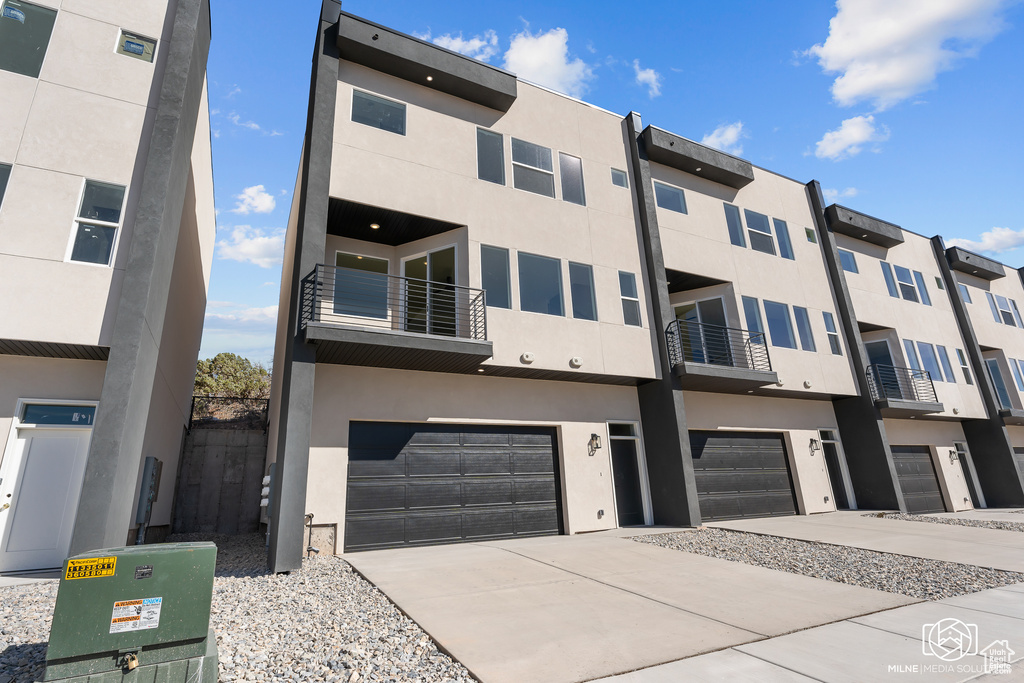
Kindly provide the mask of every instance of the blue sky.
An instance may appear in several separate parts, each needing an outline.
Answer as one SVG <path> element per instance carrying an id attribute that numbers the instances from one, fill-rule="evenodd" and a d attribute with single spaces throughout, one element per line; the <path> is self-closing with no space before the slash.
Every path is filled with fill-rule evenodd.
<path id="1" fill-rule="evenodd" d="M 758 165 L 804 182 L 816 178 L 832 200 L 929 236 L 938 234 L 1015 267 L 1024 266 L 1024 195 L 1019 161 L 1024 153 L 1024 33 L 1024 4 L 1014 0 L 843 0 L 835 5 L 821 2 L 579 2 L 442 2 L 395 0 L 345 0 L 342 10 L 468 54 L 617 113 L 640 112 L 643 121 L 736 154 Z M 305 124 L 313 41 L 320 0 L 258 1 L 212 0 L 213 40 L 208 66 L 218 230 L 201 358 L 227 350 L 268 364 L 272 357 L 283 240 Z"/>

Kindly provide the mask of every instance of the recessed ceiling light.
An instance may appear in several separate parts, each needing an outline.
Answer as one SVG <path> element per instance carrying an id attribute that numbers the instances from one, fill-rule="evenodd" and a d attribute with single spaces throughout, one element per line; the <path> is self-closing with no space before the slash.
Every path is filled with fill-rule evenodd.
<path id="1" fill-rule="evenodd" d="M 480 373 L 486 372 L 484 368 L 479 368 L 478 371 Z"/>
<path id="2" fill-rule="evenodd" d="M 376 230 L 380 228 L 380 225 L 376 223 L 371 223 L 370 225 L 371 229 Z"/>
<path id="3" fill-rule="evenodd" d="M 862 234 L 861 237 L 862 239 L 867 237 L 867 234 Z"/>
<path id="4" fill-rule="evenodd" d="M 703 169 L 701 167 L 697 167 L 695 170 L 695 172 L 699 172 Z"/>
<path id="5" fill-rule="evenodd" d="M 426 78 L 427 81 L 429 82 L 433 80 L 433 77 L 428 75 Z"/>
<path id="6" fill-rule="evenodd" d="M 363 259 L 363 256 L 357 256 L 358 261 Z"/>

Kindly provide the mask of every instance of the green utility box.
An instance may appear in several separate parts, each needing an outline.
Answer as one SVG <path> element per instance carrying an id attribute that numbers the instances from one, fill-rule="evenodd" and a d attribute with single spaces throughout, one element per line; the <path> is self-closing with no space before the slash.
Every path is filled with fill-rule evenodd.
<path id="1" fill-rule="evenodd" d="M 45 681 L 64 681 L 68 683 L 101 683 L 129 681 L 136 683 L 169 682 L 214 683 L 218 676 L 218 653 L 215 635 L 209 625 L 217 548 L 212 542 L 145 545 L 92 551 L 69 559 L 65 563 L 58 592 L 47 651 Z"/>

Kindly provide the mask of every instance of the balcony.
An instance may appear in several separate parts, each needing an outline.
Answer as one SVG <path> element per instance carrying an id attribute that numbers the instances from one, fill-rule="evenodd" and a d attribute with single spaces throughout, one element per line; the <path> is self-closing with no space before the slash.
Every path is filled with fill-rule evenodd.
<path id="1" fill-rule="evenodd" d="M 867 373 L 870 396 L 885 417 L 912 417 L 944 411 L 943 405 L 938 401 L 931 375 L 926 371 L 877 364 L 868 366 Z"/>
<path id="2" fill-rule="evenodd" d="M 492 355 L 492 343 L 486 339 L 486 315 L 484 291 L 443 282 L 434 282 L 321 264 L 303 280 L 301 316 L 305 340 L 316 345 L 316 361 L 322 363 L 461 373 L 474 371 Z"/>
<path id="3" fill-rule="evenodd" d="M 670 361 L 676 375 L 680 377 L 683 388 L 688 390 L 730 393 L 741 393 L 778 382 L 778 376 L 772 369 L 764 334 L 740 329 L 717 326 L 694 321 L 674 320 L 668 327 L 666 334 Z"/>

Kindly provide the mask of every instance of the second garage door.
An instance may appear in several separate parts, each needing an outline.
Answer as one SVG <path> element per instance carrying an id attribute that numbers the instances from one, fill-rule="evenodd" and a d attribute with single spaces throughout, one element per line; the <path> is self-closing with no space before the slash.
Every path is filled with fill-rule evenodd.
<path id="1" fill-rule="evenodd" d="M 352 422 L 350 426 L 348 478 L 344 551 L 349 551 L 553 534 L 560 533 L 561 521 L 554 428 L 544 428 L 427 424 Z"/>
<path id="2" fill-rule="evenodd" d="M 786 515 L 797 514 L 796 499 L 781 434 L 740 432 L 690 431 L 690 440 L 696 484 L 702 520 L 717 520 Z"/>
<path id="3" fill-rule="evenodd" d="M 937 476 L 928 446 L 894 446 L 891 449 L 898 479 L 907 509 L 908 513 L 921 513 L 944 512 L 945 508 L 942 497 Z"/>

